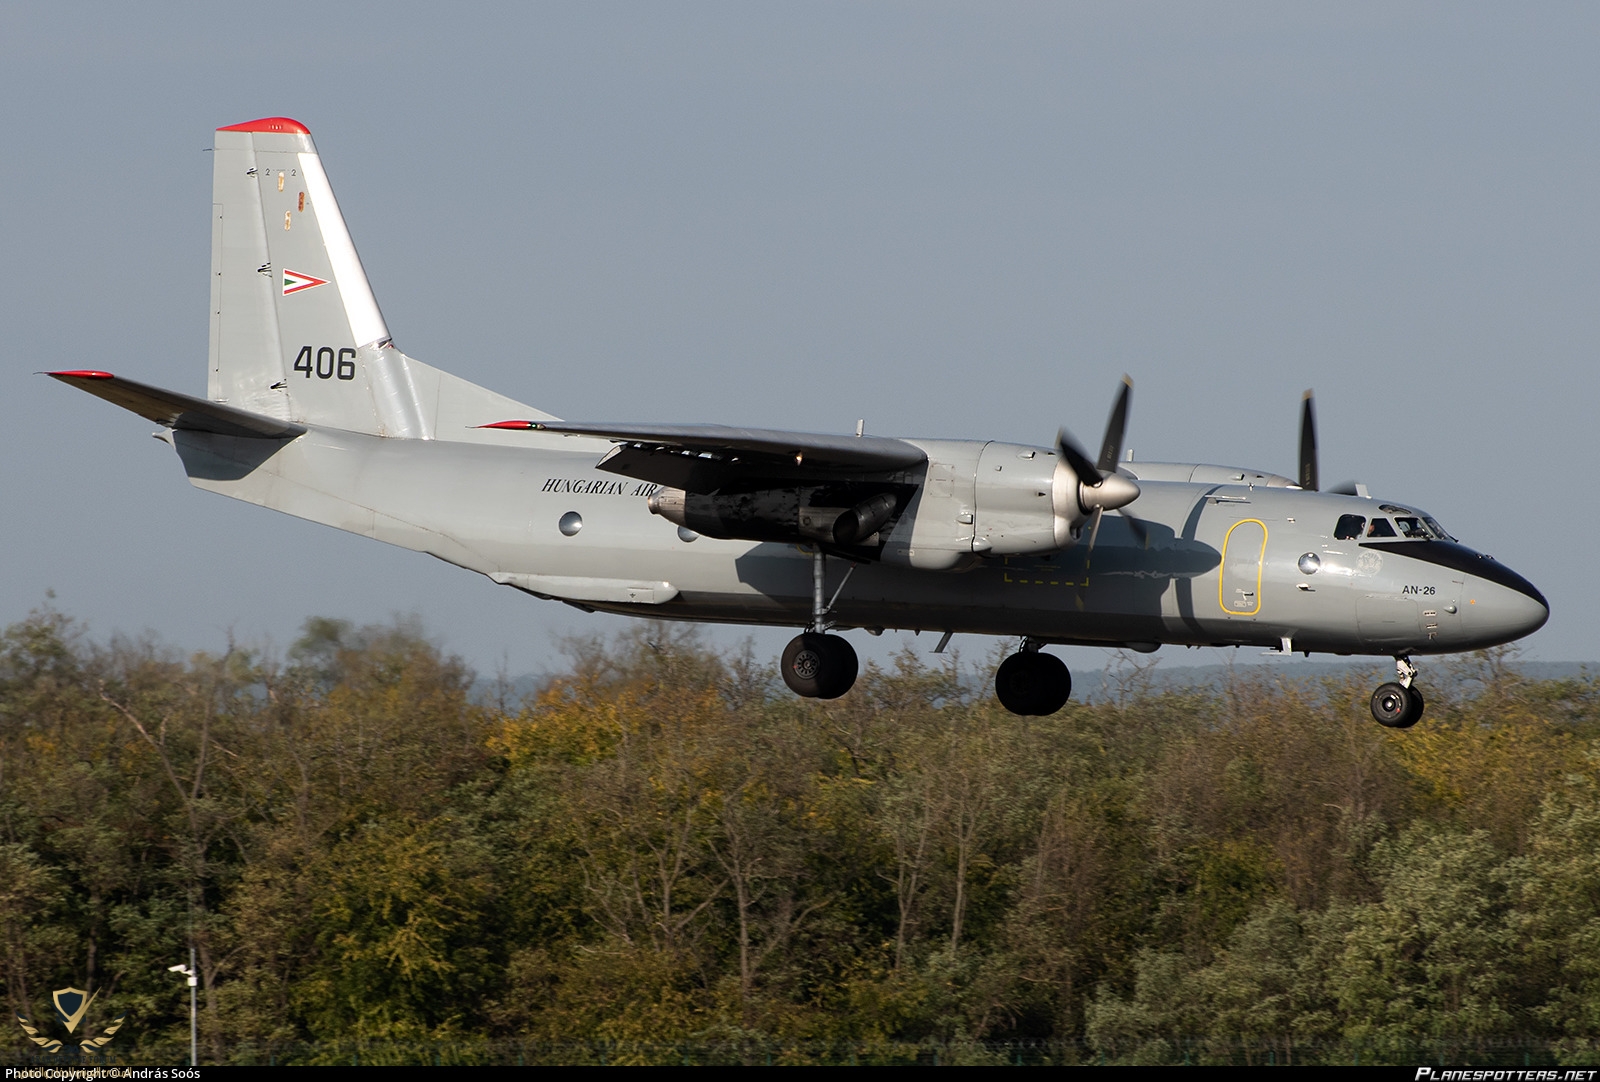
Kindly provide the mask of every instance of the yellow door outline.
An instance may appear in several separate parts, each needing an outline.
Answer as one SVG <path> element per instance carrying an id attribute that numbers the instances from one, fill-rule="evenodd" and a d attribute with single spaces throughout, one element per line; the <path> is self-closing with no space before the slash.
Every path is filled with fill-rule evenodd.
<path id="1" fill-rule="evenodd" d="M 1218 599 L 1220 608 L 1229 615 L 1257 615 L 1261 607 L 1261 583 L 1263 574 L 1265 550 L 1269 531 L 1265 523 L 1258 519 L 1247 519 L 1236 522 L 1225 535 L 1219 571 Z M 1226 603 L 1225 590 L 1227 579 L 1227 551 L 1232 532 L 1240 526 L 1252 523 L 1260 526 L 1263 534 L 1257 562 L 1257 571 L 1255 587 L 1255 608 L 1248 611 L 1230 609 Z"/>

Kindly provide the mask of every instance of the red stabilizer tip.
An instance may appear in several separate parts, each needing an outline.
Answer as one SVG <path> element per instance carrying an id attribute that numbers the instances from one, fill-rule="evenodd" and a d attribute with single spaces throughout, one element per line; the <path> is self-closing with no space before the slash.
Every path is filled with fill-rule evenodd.
<path id="1" fill-rule="evenodd" d="M 478 428 L 528 430 L 537 427 L 535 422 L 524 420 L 509 420 L 477 426 Z"/>
<path id="2" fill-rule="evenodd" d="M 308 129 L 298 121 L 285 117 L 267 117 L 231 126 L 221 127 L 216 130 L 223 131 L 287 133 L 310 134 Z"/>
<path id="3" fill-rule="evenodd" d="M 96 370 L 67 370 L 47 373 L 55 377 L 91 379 L 111 379 L 115 378 L 112 373 Z"/>

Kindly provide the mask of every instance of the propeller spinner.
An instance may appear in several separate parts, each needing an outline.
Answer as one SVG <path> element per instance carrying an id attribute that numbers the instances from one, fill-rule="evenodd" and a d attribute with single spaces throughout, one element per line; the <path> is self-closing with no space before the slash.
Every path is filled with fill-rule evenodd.
<path id="1" fill-rule="evenodd" d="M 1089 547 L 1092 552 L 1103 512 L 1125 507 L 1139 497 L 1140 489 L 1134 481 L 1115 472 L 1126 427 L 1132 384 L 1131 379 L 1125 375 L 1107 424 L 1098 462 L 1091 461 L 1064 427 L 1058 434 L 1059 457 L 1055 470 L 1052 499 L 1055 516 L 1055 541 L 1062 547 L 1068 546 L 1085 521 L 1091 521 Z M 1145 535 L 1142 523 L 1130 514 L 1123 514 L 1141 540 Z"/>

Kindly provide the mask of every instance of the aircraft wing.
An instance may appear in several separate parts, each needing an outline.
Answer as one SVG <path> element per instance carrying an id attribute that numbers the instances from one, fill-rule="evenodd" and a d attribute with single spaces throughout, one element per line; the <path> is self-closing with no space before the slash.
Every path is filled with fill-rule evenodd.
<path id="1" fill-rule="evenodd" d="M 120 378 L 106 372 L 90 370 L 47 372 L 51 377 L 76 387 L 169 428 L 200 431 L 235 437 L 289 439 L 307 431 L 303 426 L 263 415 Z"/>
<path id="2" fill-rule="evenodd" d="M 927 458 L 923 449 L 900 439 L 870 436 L 858 437 L 712 425 L 663 425 L 506 421 L 483 427 L 532 430 L 609 439 L 618 444 L 597 463 L 602 470 L 693 492 L 712 492 L 732 484 L 834 479 L 860 475 L 898 472 L 921 464 Z"/>

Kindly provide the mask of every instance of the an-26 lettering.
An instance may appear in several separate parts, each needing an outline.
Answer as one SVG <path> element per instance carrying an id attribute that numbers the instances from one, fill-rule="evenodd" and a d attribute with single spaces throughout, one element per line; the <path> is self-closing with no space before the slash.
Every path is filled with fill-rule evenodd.
<path id="1" fill-rule="evenodd" d="M 349 381 L 355 378 L 355 349 L 347 347 L 336 349 L 328 346 L 319 347 L 314 350 L 312 346 L 306 345 L 301 347 L 293 366 L 294 372 L 303 372 L 308 379 L 315 373 L 316 377 L 324 380 L 336 377 L 340 380 Z"/>
<path id="2" fill-rule="evenodd" d="M 1432 585 L 1427 586 L 1406 585 L 1403 589 L 1403 594 L 1434 595 L 1437 589 Z"/>

